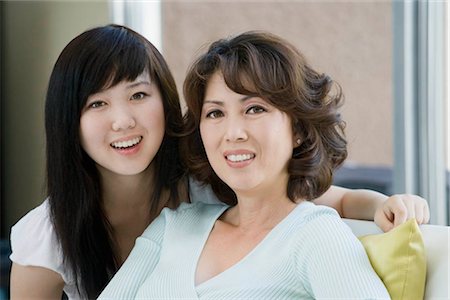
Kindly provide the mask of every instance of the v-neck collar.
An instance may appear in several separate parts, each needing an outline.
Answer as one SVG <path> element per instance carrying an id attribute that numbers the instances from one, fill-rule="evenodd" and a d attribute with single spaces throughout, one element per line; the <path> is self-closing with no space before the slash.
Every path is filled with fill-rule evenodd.
<path id="1" fill-rule="evenodd" d="M 228 268 L 212 277 L 204 281 L 197 285 L 195 285 L 195 278 L 200 256 L 204 248 L 214 226 L 219 217 L 230 207 L 226 206 L 218 212 L 208 225 L 208 229 L 205 233 L 198 248 L 197 247 L 195 257 L 195 262 L 193 265 L 193 270 L 191 270 L 191 279 L 192 285 L 198 297 L 198 290 L 208 285 L 236 269 L 237 269 L 254 255 L 255 252 L 264 247 L 268 240 L 275 234 L 285 226 L 285 224 L 289 224 L 290 220 L 295 217 L 296 213 L 299 209 L 299 207 L 303 207 L 306 201 L 302 201 L 301 203 L 297 204 L 295 208 L 287 215 L 276 225 L 272 228 L 262 240 L 240 260 Z"/>

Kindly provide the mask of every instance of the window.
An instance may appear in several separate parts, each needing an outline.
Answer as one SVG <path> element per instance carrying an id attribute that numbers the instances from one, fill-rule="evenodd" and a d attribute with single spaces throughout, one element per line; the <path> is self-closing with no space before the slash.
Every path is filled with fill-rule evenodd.
<path id="1" fill-rule="evenodd" d="M 395 113 L 396 117 L 394 139 L 395 139 L 394 192 L 405 192 L 419 194 L 429 201 L 432 224 L 449 225 L 448 142 L 448 131 L 447 127 L 449 116 L 445 108 L 448 104 L 448 85 L 445 84 L 448 73 L 445 62 L 448 61 L 448 50 L 446 46 L 445 5 L 445 1 L 394 1 L 393 5 L 394 31 L 394 75 Z"/>

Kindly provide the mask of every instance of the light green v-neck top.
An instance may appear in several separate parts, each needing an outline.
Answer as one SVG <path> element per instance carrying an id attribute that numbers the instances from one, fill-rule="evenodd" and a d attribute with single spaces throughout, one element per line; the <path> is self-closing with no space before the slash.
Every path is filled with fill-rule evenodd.
<path id="1" fill-rule="evenodd" d="M 339 298 L 344 299 L 386 299 L 390 297 L 383 284 L 372 268 L 363 247 L 333 209 L 308 202 L 301 203 L 287 216 L 248 254 L 239 262 L 223 272 L 195 287 L 195 273 L 198 260 L 208 237 L 218 217 L 226 210 L 227 206 L 197 202 L 193 204 L 183 204 L 176 210 L 164 209 L 162 213 L 137 240 L 135 246 L 127 260 L 102 293 L 99 299 L 291 299 Z"/>

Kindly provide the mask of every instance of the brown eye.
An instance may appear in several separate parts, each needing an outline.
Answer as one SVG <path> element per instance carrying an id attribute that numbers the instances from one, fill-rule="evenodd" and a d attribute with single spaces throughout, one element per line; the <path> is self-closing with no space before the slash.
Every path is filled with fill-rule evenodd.
<path id="1" fill-rule="evenodd" d="M 98 108 L 103 106 L 107 104 L 103 101 L 95 101 L 93 102 L 92 102 L 86 107 L 91 108 Z"/>
<path id="2" fill-rule="evenodd" d="M 259 106 L 255 106 L 257 105 L 253 106 L 247 109 L 246 113 L 251 114 L 258 114 L 264 112 L 266 112 L 266 109 L 262 108 L 264 107 Z"/>
<path id="3" fill-rule="evenodd" d="M 219 110 L 215 110 L 213 111 L 212 111 L 208 113 L 207 112 L 206 118 L 208 118 L 215 119 L 223 116 L 223 112 L 222 112 Z"/>
<path id="4" fill-rule="evenodd" d="M 141 92 L 137 93 L 136 93 L 132 95 L 131 100 L 141 100 L 147 96 L 145 93 Z"/>

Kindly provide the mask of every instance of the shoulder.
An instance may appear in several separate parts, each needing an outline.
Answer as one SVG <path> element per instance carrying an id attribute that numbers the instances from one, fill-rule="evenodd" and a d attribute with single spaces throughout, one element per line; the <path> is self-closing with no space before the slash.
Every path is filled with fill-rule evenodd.
<path id="1" fill-rule="evenodd" d="M 224 210 L 227 206 L 223 204 L 210 204 L 202 202 L 196 202 L 192 203 L 181 203 L 177 209 L 164 208 L 161 213 L 161 215 L 165 216 L 166 220 L 175 218 L 177 219 L 181 217 L 204 217 L 208 215 L 213 215 L 218 212 Z"/>
<path id="2" fill-rule="evenodd" d="M 314 263 L 318 260 L 323 262 L 331 260 L 332 261 L 336 258 L 350 256 L 356 258 L 365 254 L 363 247 L 351 230 L 343 221 L 335 210 L 331 208 L 310 203 L 303 203 L 299 205 L 307 204 L 300 210 L 298 219 L 292 229 L 292 243 L 291 252 L 296 258 L 299 265 Z"/>
<path id="3" fill-rule="evenodd" d="M 42 204 L 29 212 L 16 223 L 11 229 L 11 233 L 10 237 L 12 254 L 10 255 L 10 259 L 17 264 L 24 266 L 34 266 L 47 268 L 60 274 L 67 283 L 71 280 L 63 267 L 63 259 L 60 245 L 59 245 L 50 215 L 50 210 L 48 200 L 45 200 Z"/>
<path id="4" fill-rule="evenodd" d="M 336 210 L 327 206 L 317 205 L 312 202 L 304 201 L 298 205 L 294 212 L 296 220 L 305 226 L 311 223 L 320 222 L 328 222 L 331 220 L 336 220 L 341 221 L 340 217 Z"/>
<path id="5" fill-rule="evenodd" d="M 292 234 L 293 238 L 289 249 L 292 259 L 292 263 L 295 267 L 297 277 L 302 283 L 307 291 L 316 298 L 329 298 L 333 295 L 340 298 L 385 298 L 386 294 L 383 285 L 372 269 L 364 248 L 348 226 L 342 220 L 334 209 L 310 203 L 301 203 L 308 204 L 301 209 L 302 218 L 298 222 L 303 226 L 297 226 L 297 230 Z M 351 285 L 342 285 L 342 282 L 351 282 Z"/>
<path id="6" fill-rule="evenodd" d="M 338 245 L 344 242 L 353 241 L 353 242 L 357 240 L 350 229 L 343 221 L 335 210 L 329 207 L 314 204 L 310 202 L 304 202 L 306 203 L 301 203 L 296 211 L 296 217 L 293 226 L 293 230 L 296 230 L 295 236 L 299 244 L 303 250 L 308 249 L 307 245 L 311 245 L 312 249 L 316 246 L 323 245 Z"/>
<path id="7" fill-rule="evenodd" d="M 160 215 L 148 226 L 143 235 L 145 237 L 153 240 L 156 242 L 161 240 L 168 230 L 171 231 L 177 231 L 182 228 L 186 229 L 203 223 L 207 222 L 218 215 L 228 207 L 221 204 L 207 204 L 202 202 L 188 203 L 182 202 L 177 209 L 165 208 L 161 211 Z"/>
<path id="8" fill-rule="evenodd" d="M 209 204 L 223 204 L 216 196 L 212 190 L 211 186 L 207 184 L 203 184 L 189 176 L 189 196 L 192 203 L 199 202 L 201 202 Z"/>
<path id="9" fill-rule="evenodd" d="M 50 217 L 49 204 L 47 199 L 41 205 L 35 208 L 30 211 L 17 222 L 11 229 L 11 242 L 14 250 L 14 246 L 25 246 L 29 243 L 30 239 L 33 240 L 49 241 L 48 237 L 51 237 L 54 233 L 54 229 Z"/>
<path id="10" fill-rule="evenodd" d="M 50 216 L 50 209 L 49 204 L 47 199 L 44 201 L 38 206 L 31 210 L 18 221 L 12 228 L 12 229 L 16 230 L 25 226 L 29 226 L 30 224 L 35 225 L 37 224 L 35 223 L 46 223 Z"/>

